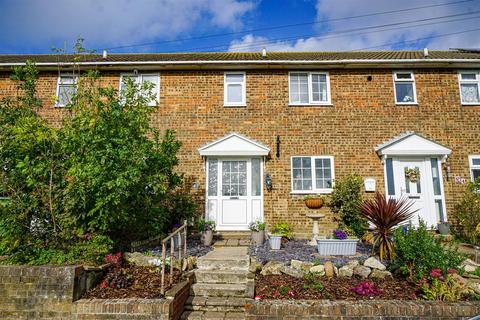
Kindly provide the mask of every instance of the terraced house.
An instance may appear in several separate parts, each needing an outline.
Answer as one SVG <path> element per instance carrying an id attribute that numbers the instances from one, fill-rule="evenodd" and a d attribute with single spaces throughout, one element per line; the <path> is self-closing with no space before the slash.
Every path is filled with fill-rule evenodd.
<path id="1" fill-rule="evenodd" d="M 150 123 L 161 130 L 174 129 L 182 143 L 179 170 L 185 173 L 200 204 L 200 213 L 217 222 L 217 230 L 246 230 L 250 221 L 263 218 L 270 225 L 281 220 L 291 223 L 298 235 L 308 233 L 311 227 L 302 197 L 308 194 L 329 194 L 339 177 L 355 172 L 365 178 L 367 191 L 379 190 L 393 197 L 410 197 L 418 210 L 414 223 L 420 217 L 432 227 L 442 220 L 454 221 L 453 207 L 460 197 L 466 182 L 480 176 L 480 52 L 465 50 L 435 51 L 413 51 L 283 53 L 279 52 L 237 53 L 116 54 L 84 55 L 78 64 L 81 70 L 96 69 L 101 71 L 103 84 L 122 88 L 122 78 L 131 77 L 140 82 L 154 82 L 157 98 L 150 103 L 156 109 Z M 9 77 L 12 66 L 23 64 L 28 59 L 35 61 L 40 71 L 38 91 L 44 103 L 39 113 L 54 125 L 60 125 L 62 117 L 68 112 L 64 107 L 76 88 L 76 78 L 71 74 L 73 57 L 68 55 L 1 55 L 0 60 L 0 96 L 13 95 L 16 89 Z M 321 209 L 328 215 L 321 223 L 321 233 L 327 233 L 336 225 L 326 207 Z M 416 179 L 407 179 L 410 172 L 416 173 Z"/>

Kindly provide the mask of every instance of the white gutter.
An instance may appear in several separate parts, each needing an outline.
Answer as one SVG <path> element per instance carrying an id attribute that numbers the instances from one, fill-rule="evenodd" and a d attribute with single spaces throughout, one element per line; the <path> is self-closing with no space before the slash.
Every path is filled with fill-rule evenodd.
<path id="1" fill-rule="evenodd" d="M 207 64 L 213 65 L 222 64 L 295 64 L 337 64 L 360 63 L 442 63 L 480 63 L 480 59 L 349 59 L 351 60 L 345 59 L 341 60 L 220 60 L 178 61 L 115 61 L 109 62 L 105 61 L 75 62 L 39 62 L 34 65 L 41 66 L 74 65 L 137 65 L 141 64 L 146 65 L 179 65 L 192 64 L 190 65 Z M 21 63 L 0 63 L 0 66 L 18 66 L 27 64 L 23 62 Z"/>

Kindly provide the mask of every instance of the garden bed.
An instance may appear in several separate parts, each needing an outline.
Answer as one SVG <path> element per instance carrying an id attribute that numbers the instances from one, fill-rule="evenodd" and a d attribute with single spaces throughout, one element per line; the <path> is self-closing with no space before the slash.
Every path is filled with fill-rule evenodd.
<path id="1" fill-rule="evenodd" d="M 257 275 L 256 280 L 256 290 L 255 295 L 261 297 L 261 299 L 302 299 L 306 300 L 319 299 L 344 300 L 369 300 L 373 299 L 380 300 L 415 300 L 419 289 L 416 285 L 405 280 L 391 279 L 370 279 L 366 280 L 361 278 L 355 277 L 348 278 L 342 277 L 329 278 L 325 277 L 319 277 L 318 279 L 322 287 L 316 289 L 313 283 L 304 279 L 300 279 L 284 274 L 282 275 L 266 275 L 268 276 Z M 365 281 L 372 283 L 382 292 L 376 295 L 359 295 L 351 289 Z"/>
<path id="2" fill-rule="evenodd" d="M 145 298 L 150 299 L 161 298 L 161 273 L 157 267 L 148 267 L 128 265 L 121 268 L 111 268 L 99 284 L 95 287 L 87 292 L 82 298 L 87 299 L 110 299 L 133 298 Z M 181 280 L 181 272 L 174 269 L 173 276 L 173 281 L 171 286 L 169 283 L 169 273 L 165 272 L 165 292 Z"/>

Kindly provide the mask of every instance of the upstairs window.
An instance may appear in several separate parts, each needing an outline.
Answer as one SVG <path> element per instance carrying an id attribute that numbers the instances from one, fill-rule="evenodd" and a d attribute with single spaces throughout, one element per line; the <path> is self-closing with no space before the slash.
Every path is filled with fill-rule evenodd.
<path id="1" fill-rule="evenodd" d="M 471 180 L 474 181 L 478 178 L 480 178 L 480 155 L 471 155 L 470 157 L 469 155 L 469 160 L 471 175 Z"/>
<path id="2" fill-rule="evenodd" d="M 121 75 L 120 84 L 120 93 L 122 97 L 124 97 L 126 88 L 126 84 L 125 80 L 128 78 L 133 80 L 133 82 L 137 84 L 141 89 L 146 82 L 153 84 L 151 92 L 155 97 L 146 104 L 149 106 L 154 106 L 158 105 L 159 101 L 159 94 L 160 76 L 157 72 L 153 74 L 125 74 Z"/>
<path id="3" fill-rule="evenodd" d="M 56 105 L 58 107 L 64 107 L 71 102 L 72 98 L 77 92 L 77 77 L 72 74 L 63 74 L 58 77 L 56 95 L 57 96 Z"/>
<path id="4" fill-rule="evenodd" d="M 224 106 L 246 106 L 246 87 L 245 72 L 228 72 L 224 74 Z"/>
<path id="5" fill-rule="evenodd" d="M 394 82 L 395 100 L 396 104 L 416 104 L 417 102 L 416 95 L 414 74 L 411 72 L 394 72 Z"/>
<path id="6" fill-rule="evenodd" d="M 291 161 L 292 173 L 292 193 L 330 193 L 333 188 L 334 174 L 333 157 L 327 156 L 294 156 Z"/>
<path id="7" fill-rule="evenodd" d="M 330 104 L 330 92 L 329 75 L 325 72 L 289 72 L 289 105 L 326 105 Z"/>
<path id="8" fill-rule="evenodd" d="M 480 104 L 480 72 L 460 72 L 459 75 L 460 90 L 461 98 L 461 103 L 465 105 L 476 105 Z"/>

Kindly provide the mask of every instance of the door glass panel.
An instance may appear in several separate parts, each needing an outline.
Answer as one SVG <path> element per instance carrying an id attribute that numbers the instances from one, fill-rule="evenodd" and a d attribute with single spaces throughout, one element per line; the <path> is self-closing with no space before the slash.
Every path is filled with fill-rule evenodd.
<path id="1" fill-rule="evenodd" d="M 261 169 L 260 165 L 261 165 L 260 159 L 253 159 L 251 160 L 252 170 L 252 196 L 260 196 L 261 194 Z"/>
<path id="2" fill-rule="evenodd" d="M 247 196 L 247 182 L 246 161 L 222 161 L 222 196 Z"/>
<path id="3" fill-rule="evenodd" d="M 442 222 L 445 221 L 444 218 L 443 206 L 442 201 L 441 199 L 437 199 L 439 200 L 435 200 L 435 207 L 436 213 L 438 220 Z"/>
<path id="4" fill-rule="evenodd" d="M 440 180 L 438 164 L 438 159 L 436 158 L 431 158 L 432 177 L 433 183 L 434 195 L 441 195 Z"/>
<path id="5" fill-rule="evenodd" d="M 408 172 L 411 172 L 411 168 L 418 172 L 420 172 L 420 170 L 418 166 L 410 167 L 406 166 L 405 168 L 404 166 L 406 194 L 420 194 L 421 192 L 421 177 L 420 175 L 416 176 L 416 177 L 411 174 L 409 176 Z"/>
<path id="6" fill-rule="evenodd" d="M 393 174 L 393 161 L 391 158 L 387 158 L 386 161 L 386 168 L 387 182 L 388 194 L 391 195 L 395 195 L 394 172 Z"/>
<path id="7" fill-rule="evenodd" d="M 218 182 L 218 161 L 215 159 L 213 159 L 208 161 L 208 195 L 211 196 L 217 196 Z"/>

